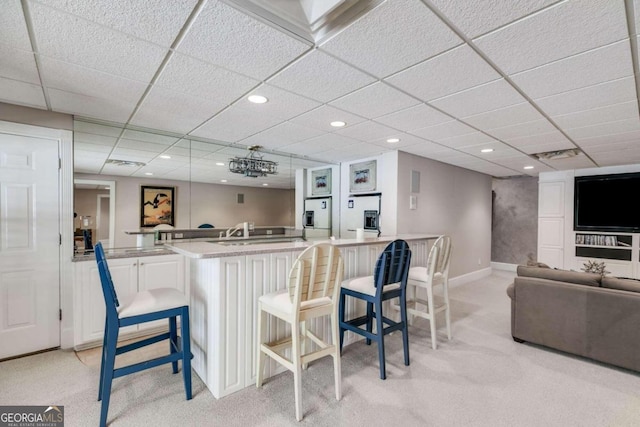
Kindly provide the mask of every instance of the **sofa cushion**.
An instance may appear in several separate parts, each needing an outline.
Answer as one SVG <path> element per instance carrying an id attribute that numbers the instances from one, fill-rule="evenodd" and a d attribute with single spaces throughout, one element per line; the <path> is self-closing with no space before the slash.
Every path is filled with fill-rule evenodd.
<path id="1" fill-rule="evenodd" d="M 607 277 L 602 278 L 602 287 L 605 288 L 621 290 L 636 292 L 640 293 L 640 280 L 625 278 Z"/>
<path id="2" fill-rule="evenodd" d="M 601 277 L 599 274 L 544 268 L 523 266 L 522 264 L 517 267 L 517 272 L 518 276 L 539 278 L 589 286 L 599 287 L 601 284 Z"/>

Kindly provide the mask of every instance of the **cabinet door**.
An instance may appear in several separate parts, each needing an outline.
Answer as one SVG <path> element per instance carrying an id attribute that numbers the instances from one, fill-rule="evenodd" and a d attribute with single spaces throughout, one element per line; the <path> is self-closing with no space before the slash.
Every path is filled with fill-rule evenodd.
<path id="1" fill-rule="evenodd" d="M 95 262 L 84 262 L 82 268 L 81 281 L 78 285 L 81 304 L 79 322 L 81 329 L 81 342 L 75 344 L 77 345 L 97 340 L 102 340 L 106 313 L 104 299 L 98 269 Z M 108 264 L 118 299 L 122 301 L 137 291 L 137 259 L 108 259 Z M 120 334 L 137 331 L 136 325 L 120 329 Z"/>
<path id="2" fill-rule="evenodd" d="M 138 258 L 138 275 L 137 282 L 139 291 L 161 288 L 175 288 L 184 294 L 185 286 L 185 263 L 183 255 L 166 255 L 162 256 L 151 256 Z M 157 321 L 144 323 L 139 325 L 139 329 L 141 330 L 168 325 L 167 320 L 162 319 Z"/>

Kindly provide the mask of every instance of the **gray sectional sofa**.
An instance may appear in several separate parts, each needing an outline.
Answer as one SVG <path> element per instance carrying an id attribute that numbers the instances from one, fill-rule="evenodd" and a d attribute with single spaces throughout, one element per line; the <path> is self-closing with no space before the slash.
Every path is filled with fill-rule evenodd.
<path id="1" fill-rule="evenodd" d="M 513 339 L 519 342 L 526 341 L 635 371 L 640 371 L 640 281 L 600 276 L 596 274 L 536 267 L 518 266 L 516 280 L 506 289 L 511 301 L 511 328 Z"/>

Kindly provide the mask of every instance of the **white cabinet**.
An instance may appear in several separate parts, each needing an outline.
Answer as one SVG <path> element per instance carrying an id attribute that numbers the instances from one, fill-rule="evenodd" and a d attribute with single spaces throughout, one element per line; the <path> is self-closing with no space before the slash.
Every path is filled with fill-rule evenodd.
<path id="1" fill-rule="evenodd" d="M 539 182 L 538 240 L 537 260 L 553 267 L 564 268 L 564 242 L 565 236 L 564 232 L 565 214 L 565 181 L 556 181 L 554 182 Z"/>
<path id="2" fill-rule="evenodd" d="M 122 301 L 132 294 L 142 290 L 163 287 L 169 287 L 176 288 L 185 294 L 185 264 L 183 255 L 163 255 L 135 258 L 120 258 L 108 259 L 109 268 L 118 298 Z M 99 344 L 103 337 L 105 318 L 105 305 L 96 261 L 75 262 L 76 273 L 75 278 L 75 306 L 74 310 L 75 330 L 75 347 L 85 347 L 91 344 Z M 120 329 L 120 335 L 132 333 L 155 327 L 162 326 L 163 321 L 158 321 Z"/>

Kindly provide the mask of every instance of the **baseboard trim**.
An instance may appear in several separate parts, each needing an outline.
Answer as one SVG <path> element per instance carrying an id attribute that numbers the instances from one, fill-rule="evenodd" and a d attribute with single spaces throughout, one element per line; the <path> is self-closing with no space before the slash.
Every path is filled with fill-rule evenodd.
<path id="1" fill-rule="evenodd" d="M 497 270 L 513 272 L 516 272 L 518 264 L 503 263 L 497 262 L 491 262 L 491 268 Z"/>
<path id="2" fill-rule="evenodd" d="M 490 275 L 492 270 L 490 266 L 486 268 L 482 269 L 449 279 L 449 288 L 453 287 L 458 286 L 477 280 L 481 279 Z"/>

